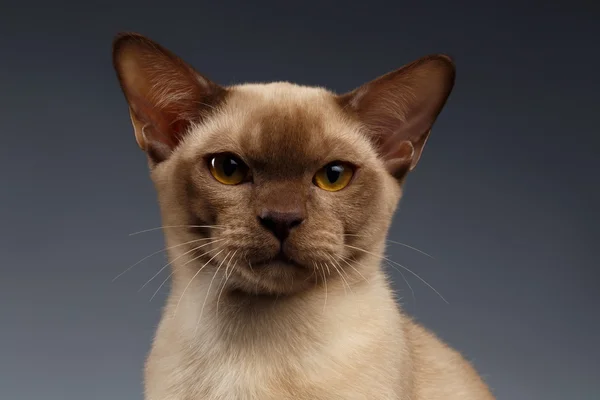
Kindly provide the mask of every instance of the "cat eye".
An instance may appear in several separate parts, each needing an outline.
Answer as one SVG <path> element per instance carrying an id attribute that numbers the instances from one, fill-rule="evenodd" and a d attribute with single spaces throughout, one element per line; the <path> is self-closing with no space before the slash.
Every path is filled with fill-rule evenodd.
<path id="1" fill-rule="evenodd" d="M 237 185 L 247 180 L 249 176 L 249 169 L 247 165 L 237 157 L 230 154 L 219 154 L 211 157 L 209 160 L 209 169 L 213 177 L 219 182 L 226 185 Z"/>
<path id="2" fill-rule="evenodd" d="M 315 185 L 324 190 L 332 192 L 338 191 L 346 187 L 350 183 L 355 171 L 355 167 L 348 163 L 336 161 L 328 164 L 316 173 L 313 179 Z"/>

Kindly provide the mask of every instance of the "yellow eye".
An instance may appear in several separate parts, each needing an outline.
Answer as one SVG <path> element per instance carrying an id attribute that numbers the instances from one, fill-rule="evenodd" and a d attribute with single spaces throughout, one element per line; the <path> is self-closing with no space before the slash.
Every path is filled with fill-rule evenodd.
<path id="1" fill-rule="evenodd" d="M 354 174 L 355 168 L 351 164 L 340 162 L 334 162 L 327 165 L 318 171 L 314 177 L 313 181 L 315 185 L 324 190 L 333 192 L 338 191 L 346 187 L 350 182 Z"/>
<path id="2" fill-rule="evenodd" d="M 221 154 L 212 157 L 209 161 L 209 169 L 214 178 L 222 184 L 231 185 L 237 185 L 247 179 L 249 172 L 249 168 L 238 158 L 229 154 Z"/>

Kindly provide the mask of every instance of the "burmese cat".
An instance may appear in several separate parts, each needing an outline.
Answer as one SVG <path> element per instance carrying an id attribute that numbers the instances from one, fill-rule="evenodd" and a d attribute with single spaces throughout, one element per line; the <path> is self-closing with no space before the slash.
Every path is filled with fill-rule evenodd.
<path id="1" fill-rule="evenodd" d="M 128 33 L 118 35 L 113 44 L 113 59 L 119 82 L 127 100 L 137 143 L 146 152 L 153 182 L 156 186 L 172 268 L 172 288 L 145 368 L 145 396 L 147 400 L 453 400 L 485 400 L 494 398 L 468 361 L 401 312 L 380 263 L 390 222 L 402 193 L 402 182 L 418 161 L 433 124 L 452 90 L 456 68 L 450 58 L 441 54 L 425 57 L 340 96 L 319 87 L 306 87 L 288 83 L 248 84 L 226 87 L 214 83 L 160 45 L 140 35 Z"/>

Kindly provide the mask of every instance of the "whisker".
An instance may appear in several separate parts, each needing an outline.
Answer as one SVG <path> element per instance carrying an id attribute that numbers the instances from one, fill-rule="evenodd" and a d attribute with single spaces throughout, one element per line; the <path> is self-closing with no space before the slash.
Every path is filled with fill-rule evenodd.
<path id="1" fill-rule="evenodd" d="M 225 280 L 222 286 L 217 299 L 216 310 L 216 316 L 218 319 L 219 307 L 220 299 L 229 279 L 230 276 L 228 271 L 230 266 L 231 261 L 235 258 L 235 256 L 239 249 L 236 249 L 230 259 L 226 267 L 225 274 Z M 232 267 L 232 273 L 235 268 L 237 264 L 237 260 Z"/>
<path id="2" fill-rule="evenodd" d="M 163 281 L 156 290 L 150 299 L 150 303 L 152 300 L 164 285 L 173 275 L 175 271 L 173 270 Z M 189 260 L 180 266 L 183 267 L 192 262 L 197 260 L 213 251 L 217 250 L 221 247 L 218 248 L 209 250 L 200 255 Z M 197 250 L 198 248 L 194 249 Z"/>
<path id="3" fill-rule="evenodd" d="M 303 280 L 303 282 L 306 282 L 310 280 L 314 277 L 316 276 L 316 270 L 318 269 L 316 264 L 313 260 L 312 265 L 313 263 L 313 268 L 312 272 L 308 277 Z M 315 287 L 316 289 L 316 284 Z"/>
<path id="4" fill-rule="evenodd" d="M 314 288 L 316 289 L 318 285 L 319 275 L 318 277 L 317 271 L 318 269 L 314 263 L 313 262 L 313 266 L 314 266 L 312 274 L 305 280 L 305 282 L 309 280 L 314 278 Z"/>
<path id="5" fill-rule="evenodd" d="M 220 263 L 215 271 L 207 289 L 204 301 L 202 305 L 201 311 L 198 317 L 195 328 L 194 334 L 194 338 L 197 332 L 199 324 L 201 320 L 210 292 L 213 283 L 215 278 L 218 274 L 222 266 L 225 261 L 229 256 L 232 252 L 228 252 Z"/>
<path id="6" fill-rule="evenodd" d="M 402 242 L 386 239 L 386 242 L 399 245 L 408 248 L 428 257 L 435 260 L 435 258 L 431 255 L 422 250 L 419 249 Z M 352 234 L 344 234 L 344 236 L 359 237 L 368 237 L 368 235 Z"/>
<path id="7" fill-rule="evenodd" d="M 112 282 L 116 281 L 119 277 L 123 275 L 133 268 L 149 258 L 155 255 L 169 250 L 178 247 L 204 240 L 209 240 L 212 238 L 200 238 L 202 239 L 197 239 L 171 246 L 155 252 L 148 255 L 138 261 L 113 278 Z"/>
<path id="8" fill-rule="evenodd" d="M 330 269 L 328 264 L 326 262 L 325 265 L 327 270 L 327 274 L 330 275 L 331 275 Z M 322 269 L 322 266 L 321 267 Z"/>
<path id="9" fill-rule="evenodd" d="M 165 269 L 174 262 L 180 258 L 192 252 L 209 245 L 225 240 L 226 239 L 216 239 L 211 242 L 195 247 L 188 251 L 180 255 L 165 265 L 151 278 L 138 290 L 138 292 L 140 291 L 159 275 Z"/>
<path id="10" fill-rule="evenodd" d="M 226 226 L 222 225 L 172 225 L 168 226 L 162 226 L 143 230 L 131 233 L 127 236 L 132 236 L 137 235 L 143 233 L 159 230 L 163 229 L 164 228 L 180 228 L 184 227 L 191 228 L 209 228 L 226 229 Z"/>
<path id="11" fill-rule="evenodd" d="M 404 275 L 402 271 L 397 269 L 396 269 L 400 274 L 402 278 L 409 288 L 411 292 L 413 300 L 416 304 L 416 298 L 415 293 L 411 285 Z M 392 264 L 386 263 L 389 266 L 393 268 L 394 268 Z"/>
<path id="12" fill-rule="evenodd" d="M 341 278 L 345 284 L 346 286 L 344 286 L 345 295 L 347 295 L 346 287 L 347 286 L 350 290 L 352 293 L 352 290 L 349 285 L 345 278 L 340 271 L 335 265 L 331 264 L 331 265 Z M 328 262 L 327 264 L 329 264 Z"/>
<path id="13" fill-rule="evenodd" d="M 400 245 L 413 250 L 430 258 L 435 260 L 435 258 L 431 255 L 419 249 L 401 242 L 390 240 L 386 240 L 387 242 Z"/>
<path id="14" fill-rule="evenodd" d="M 339 258 L 343 261 L 351 268 L 368 284 L 370 284 L 369 283 L 368 279 L 364 277 L 365 276 L 361 274 L 359 270 L 354 267 L 348 260 L 352 261 L 354 261 L 346 257 L 343 256 Z M 362 264 L 358 263 L 356 263 L 360 265 Z M 355 260 L 354 262 L 356 262 Z"/>
<path id="15" fill-rule="evenodd" d="M 402 268 L 416 277 L 420 280 L 438 295 L 444 302 L 449 303 L 436 289 L 425 280 L 417 274 L 408 268 L 390 259 L 385 257 L 368 251 L 351 245 L 344 244 L 344 246 L 369 254 L 375 257 L 377 257 L 390 263 L 398 266 Z M 398 269 L 394 267 L 396 270 Z"/>
<path id="16" fill-rule="evenodd" d="M 152 296 L 151 296 L 150 301 L 150 303 L 153 299 L 164 285 L 172 276 L 174 272 L 173 270 L 165 279 L 156 290 Z"/>
<path id="17" fill-rule="evenodd" d="M 225 250 L 221 248 L 221 250 L 209 259 L 194 275 L 190 280 L 184 289 L 181 296 L 177 303 L 174 311 L 173 316 L 175 316 L 179 306 L 182 300 L 185 293 L 191 284 L 192 282 L 206 266 L 207 265 L 216 257 L 222 252 Z"/>
<path id="18" fill-rule="evenodd" d="M 322 269 L 320 269 L 322 273 L 323 277 L 323 281 L 325 289 L 325 296 L 324 301 L 323 312 L 325 312 L 327 304 L 328 296 L 328 289 L 327 287 L 325 271 Z"/>
<path id="19" fill-rule="evenodd" d="M 338 268 L 339 266 L 340 274 L 346 275 L 345 276 L 347 279 L 347 283 L 350 279 L 348 273 L 334 257 L 330 255 L 327 256 L 332 260 L 333 264 L 337 265 Z M 350 285 L 347 286 L 350 288 Z"/>

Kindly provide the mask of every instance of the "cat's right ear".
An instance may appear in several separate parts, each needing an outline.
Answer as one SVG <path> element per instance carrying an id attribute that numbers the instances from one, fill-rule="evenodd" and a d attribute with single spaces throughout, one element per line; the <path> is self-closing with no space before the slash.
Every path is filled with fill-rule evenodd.
<path id="1" fill-rule="evenodd" d="M 424 57 L 363 85 L 353 91 L 337 97 L 338 102 L 344 111 L 356 117 L 364 128 L 364 132 L 372 141 L 390 173 L 400 180 L 417 165 L 433 125 L 451 93 L 455 78 L 455 65 L 451 58 L 445 55 L 438 54 Z"/>
<path id="2" fill-rule="evenodd" d="M 127 101 L 137 143 L 148 155 L 151 161 L 156 164 L 168 158 L 171 153 L 183 138 L 193 123 L 200 122 L 224 100 L 227 90 L 198 73 L 191 66 L 175 55 L 155 42 L 141 35 L 134 33 L 122 33 L 117 35 L 113 42 L 113 63 L 119 82 Z"/>

